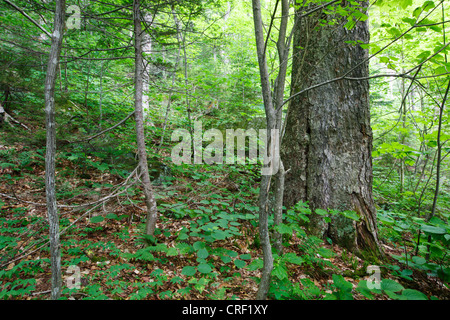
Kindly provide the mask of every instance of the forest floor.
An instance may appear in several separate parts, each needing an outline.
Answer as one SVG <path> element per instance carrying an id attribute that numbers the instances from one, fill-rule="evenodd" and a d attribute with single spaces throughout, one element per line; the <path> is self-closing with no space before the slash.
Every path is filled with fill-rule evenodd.
<path id="1" fill-rule="evenodd" d="M 195 276 L 183 271 L 186 266 L 196 266 L 200 251 L 184 250 L 181 242 L 185 247 L 200 246 L 206 239 L 199 236 L 180 237 L 185 230 L 194 230 L 192 214 L 176 215 L 172 209 L 183 202 L 191 213 L 197 210 L 208 212 L 208 206 L 214 206 L 213 195 L 225 190 L 231 195 L 241 193 L 236 179 L 223 172 L 217 172 L 208 179 L 178 176 L 168 185 L 155 186 L 155 192 L 162 209 L 161 216 L 157 226 L 160 231 L 153 243 L 161 246 L 149 255 L 140 254 L 147 245 L 142 235 L 145 212 L 139 205 L 142 201 L 142 194 L 136 184 L 111 172 L 92 169 L 79 174 L 80 169 L 69 159 L 61 159 L 58 163 L 57 178 L 62 190 L 67 192 L 60 201 L 61 237 L 62 248 L 63 282 L 67 284 L 73 271 L 71 266 L 76 265 L 81 274 L 81 288 L 68 290 L 63 295 L 70 299 L 254 299 L 260 274 L 259 268 L 249 268 L 251 262 L 262 255 L 256 239 L 257 228 L 251 219 L 230 220 L 232 225 L 238 227 L 234 235 L 208 243 L 210 270 Z M 49 252 L 45 243 L 47 235 L 43 162 L 37 158 L 20 171 L 8 166 L 0 167 L 0 215 L 3 243 L 10 242 L 0 248 L 0 288 L 16 293 L 3 297 L 11 299 L 48 299 L 50 289 L 50 275 Z M 286 272 L 291 283 L 300 283 L 302 288 L 309 285 L 313 299 L 320 299 L 332 291 L 332 274 L 340 274 L 356 288 L 360 280 L 369 278 L 366 271 L 367 263 L 338 246 L 325 242 L 320 245 L 329 255 L 311 257 L 302 264 L 286 264 Z M 406 288 L 416 289 L 429 297 L 445 300 L 450 298 L 450 290 L 438 280 L 414 269 L 411 280 L 394 276 L 391 269 L 406 267 L 390 257 L 385 263 L 391 270 L 382 266 L 382 277 L 395 279 Z M 401 255 L 405 250 L 402 245 L 381 240 L 386 255 Z M 292 236 L 284 252 L 293 252 L 302 257 L 302 239 Z M 1 150 L 17 155 L 23 153 L 24 147 L 19 145 L 9 146 L 0 146 Z M 110 192 L 121 184 L 134 192 L 116 195 Z M 240 202 L 256 203 L 256 194 L 247 193 Z M 227 202 L 217 197 L 226 204 L 224 210 L 233 211 L 236 205 L 236 200 Z M 373 299 L 380 300 L 390 299 L 385 293 L 373 294 Z M 368 299 L 353 289 L 353 299 Z M 113 212 L 109 219 L 92 219 L 98 215 L 107 216 Z M 93 203 L 85 208 L 71 207 L 87 203 Z M 312 283 L 321 290 L 314 295 Z M 245 266 L 237 262 L 237 257 L 241 257 L 240 262 L 244 261 Z M 228 251 L 228 256 L 219 254 L 224 250 Z M 258 188 L 258 183 L 254 181 L 253 187 Z M 97 202 L 106 197 L 108 201 Z M 35 279 L 25 283 L 24 279 Z"/>

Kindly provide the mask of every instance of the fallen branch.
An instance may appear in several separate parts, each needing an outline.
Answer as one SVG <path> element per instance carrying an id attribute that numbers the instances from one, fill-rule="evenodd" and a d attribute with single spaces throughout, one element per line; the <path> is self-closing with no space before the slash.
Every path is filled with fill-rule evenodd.
<path id="1" fill-rule="evenodd" d="M 70 142 L 67 144 L 79 143 L 84 142 L 88 142 L 112 130 L 113 130 L 124 123 L 131 117 L 133 116 L 135 112 L 133 111 L 125 118 L 118 123 L 111 127 L 102 131 L 101 132 L 94 135 L 85 139 Z"/>
<path id="2" fill-rule="evenodd" d="M 4 114 L 4 118 L 5 122 L 9 123 L 11 125 L 9 121 L 10 120 L 16 124 L 17 124 L 30 131 L 30 128 L 28 127 L 24 124 L 15 119 L 5 111 Z"/>

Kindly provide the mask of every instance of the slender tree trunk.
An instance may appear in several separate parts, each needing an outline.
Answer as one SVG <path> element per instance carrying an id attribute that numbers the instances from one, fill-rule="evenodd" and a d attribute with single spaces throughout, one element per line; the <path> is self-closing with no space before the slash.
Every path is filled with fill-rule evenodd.
<path id="1" fill-rule="evenodd" d="M 406 124 L 407 116 L 406 118 L 407 107 L 406 103 L 407 99 L 406 95 L 407 93 L 405 87 L 405 79 L 403 78 L 399 81 L 401 81 L 401 88 L 402 104 L 401 108 L 402 124 L 403 131 L 400 135 L 400 142 L 403 146 L 404 145 L 406 141 L 406 136 L 405 132 L 406 128 Z M 404 191 L 405 177 L 405 163 L 404 159 L 400 159 L 400 193 L 401 195 Z M 402 53 L 402 64 L 403 62 L 403 51 Z M 401 71 L 404 72 L 404 70 Z"/>
<path id="2" fill-rule="evenodd" d="M 89 124 L 89 108 L 87 100 L 88 99 L 88 95 L 90 80 L 90 75 L 92 63 L 92 60 L 89 60 L 88 63 L 88 71 L 87 75 L 85 91 L 84 102 L 84 106 L 86 110 L 86 115 L 87 123 Z M 90 54 L 89 53 L 88 58 L 90 58 Z M 90 129 L 88 129 L 89 134 L 90 133 Z M 89 126 L 87 127 L 91 128 Z"/>
<path id="3" fill-rule="evenodd" d="M 358 222 L 340 215 L 332 216 L 332 223 L 326 223 L 319 215 L 313 214 L 308 228 L 311 233 L 320 237 L 331 237 L 335 242 L 361 254 L 367 251 L 376 256 L 381 255 L 377 234 L 376 215 L 372 194 L 372 133 L 370 124 L 369 93 L 368 81 L 339 81 L 307 91 L 291 100 L 281 152 L 286 170 L 291 170 L 286 179 L 285 204 L 287 208 L 300 201 L 308 202 L 312 210 L 320 209 L 354 210 L 360 218 Z M 359 22 L 350 30 L 343 28 L 346 20 L 339 16 L 333 17 L 318 11 L 296 22 L 294 42 L 291 95 L 315 84 L 338 77 L 367 58 L 368 52 L 359 46 L 348 44 L 343 41 L 358 41 L 369 42 L 368 22 Z M 368 66 L 366 62 L 352 72 L 352 77 L 366 77 L 368 73 Z M 338 24 L 320 25 L 321 18 L 328 21 L 337 18 Z M 367 8 L 366 1 L 363 8 Z"/>
<path id="4" fill-rule="evenodd" d="M 99 127 L 100 131 L 102 128 L 103 112 L 102 108 L 103 92 L 103 83 L 104 65 L 104 61 L 101 62 L 100 78 L 99 79 L 100 83 L 100 87 L 99 104 L 99 110 L 100 114 L 99 123 Z"/>
<path id="5" fill-rule="evenodd" d="M 179 26 L 179 22 L 176 16 L 173 5 L 172 7 L 172 14 L 176 28 L 177 32 L 177 38 L 179 46 L 178 47 L 178 52 L 176 57 L 176 61 L 174 66 L 174 70 L 172 73 L 171 77 L 172 77 L 171 81 L 172 85 L 169 91 L 168 100 L 167 107 L 166 105 L 166 110 L 163 127 L 163 131 L 161 137 L 160 144 L 158 150 L 160 150 L 163 145 L 164 141 L 165 133 L 167 125 L 169 114 L 171 110 L 171 105 L 173 89 L 175 83 L 176 75 L 176 70 L 178 69 L 180 57 L 181 57 L 181 43 L 179 40 L 179 34 L 180 30 Z"/>
<path id="6" fill-rule="evenodd" d="M 144 119 L 144 123 L 152 124 L 149 113 L 150 111 L 149 88 L 150 79 L 150 75 L 152 72 L 150 63 L 146 63 L 144 66 L 143 77 L 143 105 Z M 152 53 L 153 44 L 152 43 L 152 39 L 150 35 L 150 28 L 153 22 L 153 18 L 151 14 L 146 14 L 144 17 L 145 23 L 148 24 L 147 32 L 142 36 L 143 42 L 143 53 L 144 53 L 150 56 Z"/>
<path id="7" fill-rule="evenodd" d="M 59 221 L 55 190 L 55 164 L 56 142 L 55 105 L 54 93 L 55 89 L 55 82 L 57 74 L 64 29 L 65 0 L 58 0 L 56 3 L 54 26 L 45 82 L 45 102 L 46 124 L 47 139 L 46 146 L 46 169 L 45 173 L 46 185 L 46 198 L 49 224 L 50 242 L 51 264 L 52 280 L 51 299 L 59 299 L 61 292 L 61 261 Z"/>
<path id="8" fill-rule="evenodd" d="M 267 137 L 266 144 L 269 155 L 272 160 L 271 166 L 275 170 L 263 173 L 260 186 L 259 203 L 259 230 L 260 238 L 263 254 L 263 267 L 261 279 L 256 298 L 259 300 L 266 299 L 270 286 L 271 273 L 273 268 L 273 259 L 272 250 L 268 228 L 268 216 L 271 211 L 269 199 L 269 192 L 271 185 L 272 174 L 276 174 L 275 179 L 275 200 L 274 211 L 275 215 L 274 220 L 275 225 L 282 223 L 282 216 L 284 184 L 285 173 L 282 161 L 279 153 L 280 135 L 282 123 L 282 108 L 289 51 L 291 36 L 286 37 L 286 32 L 288 23 L 289 4 L 289 0 L 281 0 L 282 8 L 282 15 L 278 34 L 277 49 L 279 61 L 279 65 L 277 77 L 274 83 L 273 92 L 271 88 L 266 56 L 265 52 L 266 48 L 264 37 L 262 17 L 261 12 L 261 5 L 259 0 L 253 0 L 252 3 L 258 61 L 259 66 L 263 100 L 265 109 L 267 129 Z M 275 230 L 274 234 L 275 242 L 274 246 L 280 255 L 282 250 L 281 243 L 281 236 Z M 280 1 L 277 1 L 272 19 L 273 23 L 277 6 Z"/>
<path id="9" fill-rule="evenodd" d="M 194 138 L 192 122 L 191 110 L 190 95 L 188 87 L 189 86 L 188 69 L 188 60 L 186 48 L 186 30 L 184 35 L 181 32 L 180 23 L 174 10 L 174 8 L 172 5 L 172 13 L 174 20 L 177 32 L 177 39 L 179 47 L 179 50 L 183 49 L 183 61 L 184 75 L 185 87 L 186 95 L 185 95 L 187 111 L 188 119 L 189 129 L 192 139 L 192 145 L 194 145 Z"/>
<path id="10" fill-rule="evenodd" d="M 153 236 L 156 228 L 156 223 L 158 215 L 156 201 L 154 197 L 148 169 L 147 156 L 144 129 L 143 100 L 143 73 L 144 69 L 142 53 L 142 35 L 140 9 L 140 0 L 134 0 L 133 4 L 135 41 L 135 114 L 136 128 L 139 162 L 140 171 L 144 192 L 147 211 L 146 234 Z"/>
<path id="11" fill-rule="evenodd" d="M 442 154 L 442 145 L 441 141 L 442 125 L 444 109 L 447 99 L 450 88 L 450 82 L 449 80 L 446 90 L 442 103 L 439 110 L 439 116 L 437 138 L 437 153 L 436 176 L 436 183 L 431 212 L 427 214 L 426 221 L 428 221 L 433 218 L 436 212 L 438 196 L 439 196 L 441 168 Z M 428 260 L 430 256 L 429 250 L 430 246 L 428 243 L 427 248 L 426 260 Z M 431 234 L 428 237 L 428 242 L 431 243 Z"/>
<path id="12" fill-rule="evenodd" d="M 269 202 L 268 199 L 271 176 L 263 175 L 260 183 L 259 204 L 259 231 L 260 241 L 263 253 L 263 266 L 261 279 L 256 297 L 259 301 L 266 299 L 270 285 L 271 274 L 273 267 L 273 259 L 268 227 Z M 267 131 L 270 132 L 270 129 L 274 128 L 275 122 L 273 111 L 272 98 L 266 59 L 264 49 L 264 37 L 262 24 L 261 7 L 259 0 L 253 0 L 253 15 L 255 27 L 255 32 L 260 73 L 263 99 L 266 111 Z M 269 141 L 270 134 L 267 135 Z M 267 147 L 270 151 L 270 146 Z"/>

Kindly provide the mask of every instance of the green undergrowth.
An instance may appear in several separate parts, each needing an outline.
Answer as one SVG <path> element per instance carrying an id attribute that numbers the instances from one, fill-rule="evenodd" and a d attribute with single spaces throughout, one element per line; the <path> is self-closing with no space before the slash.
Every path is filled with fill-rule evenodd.
<path id="1" fill-rule="evenodd" d="M 257 166 L 176 166 L 169 164 L 163 156 L 152 155 L 159 163 L 169 167 L 171 173 L 161 177 L 160 184 L 155 188 L 160 217 L 154 237 L 144 236 L 144 218 L 136 208 L 145 204 L 139 186 L 129 186 L 112 209 L 108 206 L 90 212 L 61 210 L 60 227 L 65 231 L 61 238 L 63 290 L 62 299 L 251 299 L 258 282 L 263 263 L 258 233 L 258 208 L 256 204 L 259 191 L 258 170 Z M 372 299 L 441 299 L 428 287 L 417 285 L 419 275 L 441 281 L 443 289 L 448 288 L 449 274 L 448 246 L 450 238 L 446 215 L 439 215 L 429 221 L 404 212 L 378 209 L 379 232 L 382 243 L 397 249 L 395 254 L 390 254 L 388 262 L 371 269 L 371 264 L 332 243 L 331 239 L 321 239 L 307 234 L 303 226 L 312 213 L 307 204 L 301 202 L 285 211 L 283 224 L 273 226 L 273 216 L 269 218 L 271 232 L 277 231 L 283 235 L 283 253 L 273 252 L 274 262 L 269 299 L 327 300 Z M 48 230 L 44 208 L 8 199 L 0 198 L 1 253 L 0 283 L 2 299 L 45 299 L 48 295 L 50 280 L 49 250 L 46 245 Z M 114 188 L 114 183 L 104 182 L 96 178 L 105 176 L 118 181 L 128 176 L 124 171 L 122 175 L 99 157 L 86 158 L 73 152 L 61 152 L 59 165 L 65 178 L 58 181 L 58 202 L 90 195 L 101 196 Z M 2 168 L 10 170 L 0 178 L 5 185 L 28 185 L 33 189 L 43 188 L 42 177 L 35 173 L 43 166 L 42 150 L 23 149 L 19 153 L 2 149 Z M 329 222 L 334 214 L 358 221 L 357 213 L 349 211 L 342 212 L 318 209 L 314 212 Z M 71 178 L 75 171 L 91 175 L 92 179 L 75 178 L 76 184 Z M 73 287 L 75 278 L 78 274 L 80 285 Z"/>

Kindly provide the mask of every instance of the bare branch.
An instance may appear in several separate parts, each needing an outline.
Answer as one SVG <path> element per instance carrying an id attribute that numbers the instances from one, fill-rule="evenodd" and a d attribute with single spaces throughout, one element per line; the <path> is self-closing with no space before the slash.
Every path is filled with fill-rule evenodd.
<path id="1" fill-rule="evenodd" d="M 5 2 L 16 9 L 18 11 L 30 21 L 35 25 L 42 31 L 50 38 L 52 37 L 50 33 L 45 29 L 37 22 L 25 12 L 20 8 L 16 5 L 8 0 L 2 0 Z"/>

